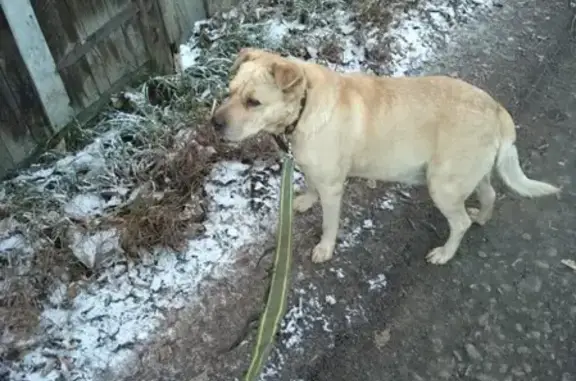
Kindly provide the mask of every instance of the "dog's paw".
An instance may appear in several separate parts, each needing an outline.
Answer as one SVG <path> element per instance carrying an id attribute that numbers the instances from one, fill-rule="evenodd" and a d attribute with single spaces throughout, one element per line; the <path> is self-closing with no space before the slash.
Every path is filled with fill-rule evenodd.
<path id="1" fill-rule="evenodd" d="M 314 205 L 318 198 L 316 195 L 312 195 L 308 193 L 304 193 L 304 194 L 297 196 L 294 200 L 293 207 L 296 212 L 302 213 L 307 211 Z"/>
<path id="2" fill-rule="evenodd" d="M 478 208 L 474 208 L 470 207 L 471 208 L 467 208 L 467 212 L 472 222 L 482 226 L 483 225 L 487 222 L 489 218 L 484 217 L 480 215 L 480 211 Z"/>
<path id="3" fill-rule="evenodd" d="M 426 257 L 427 261 L 432 264 L 441 265 L 446 264 L 453 256 L 453 254 L 447 253 L 446 252 L 443 246 L 442 247 L 438 247 L 430 251 Z"/>
<path id="4" fill-rule="evenodd" d="M 333 249 L 324 245 L 320 243 L 320 244 L 316 245 L 312 252 L 312 262 L 316 263 L 320 263 L 328 261 L 332 258 L 333 254 Z"/>

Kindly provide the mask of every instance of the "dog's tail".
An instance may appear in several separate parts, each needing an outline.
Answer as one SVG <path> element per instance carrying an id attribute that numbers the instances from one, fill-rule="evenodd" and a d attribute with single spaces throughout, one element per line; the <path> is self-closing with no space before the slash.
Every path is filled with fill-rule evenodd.
<path id="1" fill-rule="evenodd" d="M 498 172 L 505 184 L 520 195 L 526 197 L 536 197 L 554 194 L 560 192 L 559 188 L 547 183 L 530 179 L 525 174 L 521 169 L 516 145 L 514 144 L 516 135 L 515 130 L 515 126 L 511 116 L 503 107 L 499 111 L 501 123 L 502 141 L 497 155 L 496 166 Z"/>

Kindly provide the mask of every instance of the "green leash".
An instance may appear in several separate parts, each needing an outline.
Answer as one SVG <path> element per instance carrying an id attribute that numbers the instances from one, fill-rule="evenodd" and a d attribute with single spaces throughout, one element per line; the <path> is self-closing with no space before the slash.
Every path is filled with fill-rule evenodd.
<path id="1" fill-rule="evenodd" d="M 270 288 L 265 309 L 261 318 L 256 343 L 252 357 L 251 363 L 244 377 L 244 381 L 255 381 L 259 375 L 266 359 L 270 351 L 281 320 L 286 310 L 292 259 L 292 229 L 293 207 L 293 193 L 294 159 L 289 155 L 285 155 L 281 180 L 279 220 L 277 232 L 277 245 L 274 260 L 274 264 Z"/>

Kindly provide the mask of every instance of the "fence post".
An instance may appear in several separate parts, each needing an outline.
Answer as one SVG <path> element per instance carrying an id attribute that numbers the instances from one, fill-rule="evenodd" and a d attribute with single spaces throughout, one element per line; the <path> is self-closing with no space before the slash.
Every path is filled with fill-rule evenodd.
<path id="1" fill-rule="evenodd" d="M 34 84 L 35 88 L 44 110 L 54 132 L 58 132 L 73 118 L 74 114 L 70 104 L 70 99 L 67 93 L 63 82 L 57 70 L 54 60 L 29 0 L 0 0 L 0 5 L 8 22 L 18 49 Z"/>

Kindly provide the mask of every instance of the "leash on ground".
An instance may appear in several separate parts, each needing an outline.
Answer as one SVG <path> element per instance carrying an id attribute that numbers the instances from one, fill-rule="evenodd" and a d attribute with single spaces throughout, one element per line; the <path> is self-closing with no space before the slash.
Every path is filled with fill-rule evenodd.
<path id="1" fill-rule="evenodd" d="M 272 347 L 280 322 L 284 315 L 286 310 L 292 259 L 292 229 L 293 207 L 293 194 L 294 158 L 287 153 L 284 157 L 281 181 L 279 217 L 277 232 L 277 243 L 274 260 L 271 282 L 268 294 L 266 306 L 260 320 L 257 337 L 250 365 L 244 377 L 244 381 L 255 381 L 259 376 L 265 361 Z"/>

